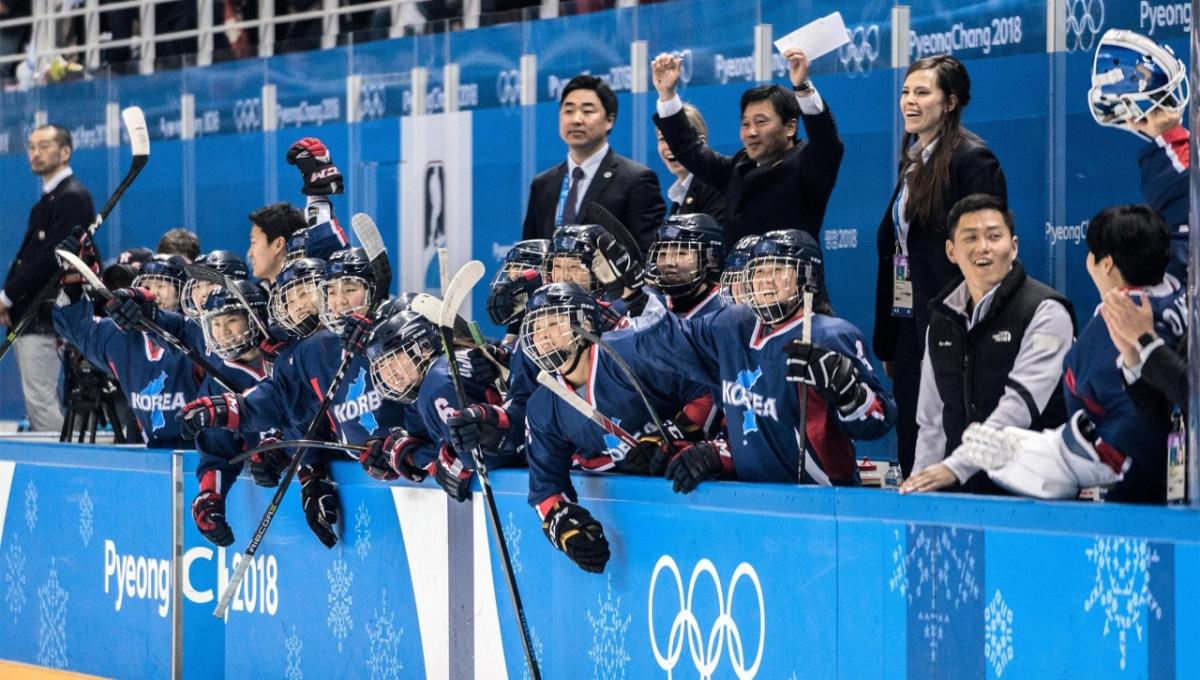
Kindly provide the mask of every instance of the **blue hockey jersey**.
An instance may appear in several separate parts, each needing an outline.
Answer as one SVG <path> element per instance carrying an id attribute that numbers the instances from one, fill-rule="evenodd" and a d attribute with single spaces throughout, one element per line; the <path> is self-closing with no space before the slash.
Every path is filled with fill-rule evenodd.
<path id="1" fill-rule="evenodd" d="M 747 481 L 797 482 L 800 464 L 797 431 L 799 419 L 799 386 L 786 381 L 786 344 L 802 335 L 800 316 L 769 331 L 747 306 L 733 305 L 705 317 L 659 324 L 653 333 L 638 334 L 639 352 L 657 365 L 658 370 L 692 376 L 717 389 L 727 419 L 728 435 L 736 476 Z M 813 313 L 811 341 L 850 357 L 869 393 L 866 403 L 855 413 L 843 417 L 814 390 L 808 388 L 806 481 L 826 485 L 855 485 L 858 481 L 853 439 L 876 439 L 889 432 L 896 417 L 896 405 L 890 393 L 882 386 L 871 367 L 865 338 L 855 326 L 845 320 Z"/>
<path id="2" fill-rule="evenodd" d="M 1161 503 L 1166 500 L 1166 463 L 1169 423 L 1145 417 L 1129 397 L 1118 363 L 1120 354 L 1112 341 L 1103 318 L 1097 313 L 1080 334 L 1075 344 L 1064 358 L 1064 391 L 1068 413 L 1085 409 L 1102 439 L 1133 462 L 1122 481 L 1110 489 L 1106 498 L 1111 501 Z M 1170 346 L 1175 346 L 1186 331 L 1186 303 L 1184 291 L 1170 281 L 1143 291 L 1153 308 L 1156 333 Z"/>
<path id="3" fill-rule="evenodd" d="M 1183 286 L 1187 281 L 1189 202 L 1189 131 L 1180 125 L 1165 132 L 1143 148 L 1138 157 L 1142 192 L 1147 203 L 1161 214 L 1170 229 L 1172 257 L 1167 270 Z"/>
<path id="4" fill-rule="evenodd" d="M 460 408 L 447 359 L 442 355 L 431 365 L 422 382 L 415 403 L 416 411 L 419 415 L 420 429 L 409 429 L 410 433 L 430 440 L 436 449 L 450 444 L 450 432 L 446 420 Z M 509 436 L 504 441 L 499 451 L 484 451 L 484 460 L 489 468 L 521 466 L 524 462 L 524 448 L 520 439 Z M 464 392 L 469 403 L 489 403 L 487 386 L 478 384 L 468 379 L 464 379 Z M 474 470 L 475 466 L 471 452 L 456 452 L 456 455 L 466 468 Z M 422 457 L 427 462 L 433 459 Z"/>

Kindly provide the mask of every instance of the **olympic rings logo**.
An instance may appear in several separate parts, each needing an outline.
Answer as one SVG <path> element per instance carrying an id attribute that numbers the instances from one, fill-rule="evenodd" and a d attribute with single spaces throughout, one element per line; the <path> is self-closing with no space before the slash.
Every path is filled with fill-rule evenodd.
<path id="1" fill-rule="evenodd" d="M 649 593 L 648 616 L 651 648 L 659 667 L 670 675 L 680 660 L 685 636 L 693 665 L 702 680 L 709 680 L 719 664 L 724 648 L 728 648 L 731 666 L 739 680 L 750 680 L 757 675 L 762 660 L 765 640 L 765 603 L 762 588 L 756 572 L 750 564 L 743 562 L 737 566 L 728 587 L 728 593 L 724 594 L 719 575 L 713 563 L 707 558 L 701 560 L 692 571 L 685 600 L 681 574 L 674 559 L 667 554 L 658 559 L 651 578 Z M 732 617 L 732 609 L 737 585 L 742 578 L 748 578 L 756 593 L 759 613 L 757 650 L 753 663 L 747 668 L 741 633 Z M 675 616 L 669 631 L 665 656 L 661 651 L 655 634 L 654 597 L 658 577 L 663 570 L 669 570 L 675 577 L 680 610 Z M 709 575 L 715 588 L 719 613 L 705 639 L 700 624 L 692 611 L 693 597 L 697 581 L 702 574 Z"/>
<path id="2" fill-rule="evenodd" d="M 501 105 L 514 105 L 520 103 L 521 89 L 521 79 L 519 70 L 507 70 L 499 73 L 497 80 L 496 90 L 498 100 Z"/>
<path id="3" fill-rule="evenodd" d="M 261 106 L 261 99 L 257 97 L 248 99 L 240 99 L 235 102 L 233 109 L 233 118 L 236 131 L 240 133 L 261 128 L 260 114 Z"/>
<path id="4" fill-rule="evenodd" d="M 1066 11 L 1065 27 L 1068 53 L 1078 50 L 1090 50 L 1096 38 L 1104 24 L 1105 14 L 1104 0 L 1068 0 Z M 1094 12 L 1098 6 L 1098 15 Z"/>
<path id="5" fill-rule="evenodd" d="M 872 67 L 880 53 L 880 29 L 877 24 L 873 24 L 868 27 L 856 26 L 853 30 L 847 29 L 849 39 L 848 43 L 839 48 L 839 59 L 851 77 L 864 73 Z"/>
<path id="6" fill-rule="evenodd" d="M 385 88 L 383 84 L 374 83 L 370 84 L 362 84 L 359 97 L 361 117 L 365 120 L 382 118 L 386 111 L 386 107 L 384 99 Z"/>

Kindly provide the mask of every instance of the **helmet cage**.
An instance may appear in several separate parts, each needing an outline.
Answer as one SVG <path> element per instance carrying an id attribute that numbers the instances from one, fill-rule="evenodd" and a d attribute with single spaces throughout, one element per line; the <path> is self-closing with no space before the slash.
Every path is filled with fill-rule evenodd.
<path id="1" fill-rule="evenodd" d="M 306 337 L 314 332 L 320 325 L 321 292 L 319 276 L 314 272 L 300 275 L 277 284 L 271 292 L 269 313 L 272 320 L 290 333 L 298 337 Z"/>
<path id="2" fill-rule="evenodd" d="M 769 254 L 752 257 L 743 271 L 744 301 L 761 321 L 767 324 L 778 324 L 790 318 L 800 309 L 803 291 L 812 277 L 812 264 L 794 256 Z M 792 281 L 792 290 L 785 296 L 781 295 L 777 285 L 777 273 L 780 269 L 791 270 L 794 274 Z"/>
<path id="3" fill-rule="evenodd" d="M 598 332 L 582 307 L 562 302 L 543 306 L 528 312 L 522 324 L 520 338 L 525 355 L 532 360 L 537 367 L 549 373 L 559 372 L 561 368 L 576 357 L 577 353 L 587 348 L 590 343 L 574 330 L 573 326 L 578 326 L 594 333 Z"/>
<path id="4" fill-rule="evenodd" d="M 377 353 L 371 351 L 369 359 L 372 380 L 376 390 L 385 398 L 409 404 L 415 400 L 425 375 L 437 358 L 438 350 L 433 334 L 415 331 L 403 334 L 399 344 Z"/>
<path id="5" fill-rule="evenodd" d="M 226 360 L 235 360 L 260 344 L 263 339 L 259 326 L 250 319 L 251 312 L 230 295 L 229 303 L 213 309 L 205 309 L 201 315 L 200 322 L 206 344 L 210 352 Z M 218 340 L 213 329 L 214 322 L 218 317 L 239 313 L 245 321 L 246 329 L 238 337 Z"/>
<path id="6" fill-rule="evenodd" d="M 1173 114 L 1181 113 L 1186 107 L 1190 96 L 1186 67 L 1167 46 L 1161 45 L 1146 37 L 1128 30 L 1112 29 L 1104 34 L 1096 50 L 1093 61 L 1091 87 L 1088 92 L 1089 110 L 1095 121 L 1102 126 L 1130 129 L 1130 123 L 1141 120 L 1155 109 L 1161 109 Z"/>
<path id="7" fill-rule="evenodd" d="M 320 297 L 319 317 L 322 324 L 336 334 L 341 334 L 345 327 L 344 316 L 355 313 L 363 313 L 369 306 L 375 294 L 375 283 L 359 276 L 342 276 L 334 278 L 325 278 L 321 280 L 319 285 Z M 365 291 L 363 303 L 337 312 L 331 309 L 329 298 L 331 293 L 337 294 L 337 286 L 349 280 L 353 280 L 361 283 Z"/>

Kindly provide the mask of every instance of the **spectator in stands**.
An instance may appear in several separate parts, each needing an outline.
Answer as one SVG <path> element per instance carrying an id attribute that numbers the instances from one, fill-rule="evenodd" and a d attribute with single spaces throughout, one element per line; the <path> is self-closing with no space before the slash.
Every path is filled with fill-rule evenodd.
<path id="1" fill-rule="evenodd" d="M 323 26 L 321 19 L 306 19 L 298 21 L 277 24 L 275 38 L 276 44 L 275 51 L 280 54 L 320 49 Z M 276 15 L 281 17 L 291 14 L 298 14 L 322 9 L 322 0 L 275 0 Z"/>
<path id="2" fill-rule="evenodd" d="M 249 216 L 251 224 L 249 248 L 247 254 L 247 261 L 254 276 L 266 287 L 278 276 L 284 264 L 288 239 L 296 232 L 305 229 L 307 225 L 304 215 L 294 207 L 287 203 L 277 203 L 254 210 Z"/>
<path id="3" fill-rule="evenodd" d="M 21 53 L 24 49 L 25 44 L 29 41 L 30 31 L 29 25 L 0 28 L 0 56 L 8 56 Z M 0 21 L 4 21 L 29 17 L 31 13 L 31 5 L 30 0 L 0 0 Z M 0 76 L 7 78 L 14 76 L 16 64 L 8 64 L 0 72 Z"/>
<path id="4" fill-rule="evenodd" d="M 819 233 L 844 152 L 833 116 L 809 78 L 809 60 L 800 49 L 786 51 L 792 90 L 775 84 L 748 89 L 741 97 L 741 140 L 744 147 L 732 157 L 721 155 L 706 145 L 686 115 L 676 89 L 680 77 L 682 60 L 674 55 L 661 54 L 653 61 L 653 80 L 659 96 L 654 122 L 677 161 L 701 180 L 722 192 L 726 202 L 725 243 L 733 244 L 745 236 L 780 229 L 801 229 L 819 240 Z M 807 143 L 795 140 L 801 122 L 809 138 Z"/>
<path id="5" fill-rule="evenodd" d="M 197 28 L 197 3 L 191 0 L 171 0 L 155 5 L 154 27 L 156 35 L 193 30 Z M 187 66 L 197 51 L 197 41 L 195 37 L 160 42 L 155 45 L 156 68 L 178 68 Z"/>
<path id="6" fill-rule="evenodd" d="M 633 236 L 644 253 L 648 250 L 663 219 L 664 207 L 657 176 L 647 167 L 615 153 L 609 145 L 608 138 L 617 117 L 617 99 L 611 88 L 599 78 L 589 75 L 578 75 L 570 80 L 562 91 L 559 111 L 560 135 L 568 148 L 568 159 L 538 175 L 532 182 L 523 231 L 523 239 L 551 238 L 557 226 L 579 223 L 592 203 L 602 206 L 619 219 Z"/>
<path id="7" fill-rule="evenodd" d="M 1062 365 L 1075 333 L 1071 304 L 1051 288 L 1027 276 L 1018 258 L 1018 245 L 1012 214 L 998 197 L 975 193 L 960 200 L 950 211 L 946 254 L 962 273 L 931 301 L 931 319 L 927 332 L 917 413 L 918 432 L 914 476 L 905 481 L 900 492 L 930 491 L 951 488 L 980 493 L 1000 491 L 980 469 L 964 459 L 949 455 L 960 445 L 964 431 L 971 422 L 982 422 L 997 429 L 1009 426 L 1042 430 L 1059 426 L 1067 419 L 1061 384 Z"/>
<path id="8" fill-rule="evenodd" d="M 42 125 L 33 130 L 28 139 L 28 158 L 32 171 L 41 178 L 40 199 L 30 211 L 27 229 L 0 293 L 0 324 L 13 328 L 27 312 L 34 314 L 33 320 L 14 344 L 28 416 L 33 430 L 40 431 L 62 431 L 63 416 L 58 392 L 61 368 L 51 315 L 51 300 L 36 299 L 42 289 L 59 271 L 53 249 L 78 227 L 90 224 L 96 215 L 90 192 L 73 174 L 70 164 L 74 143 L 69 131 L 57 125 Z M 84 260 L 98 260 L 90 236 L 82 239 L 88 248 Z"/>
<path id="9" fill-rule="evenodd" d="M 977 193 L 990 194 L 1007 203 L 1006 181 L 997 158 L 980 138 L 961 126 L 962 111 L 970 103 L 970 79 L 964 66 L 952 56 L 941 55 L 917 60 L 907 70 L 899 102 L 905 129 L 900 155 L 899 179 L 877 232 L 878 263 L 873 347 L 893 380 L 894 394 L 899 410 L 897 426 L 899 464 L 905 477 L 912 472 L 917 431 L 916 416 L 926 329 L 929 323 L 929 302 L 960 273 L 946 257 L 949 210 L 963 197 Z"/>
<path id="10" fill-rule="evenodd" d="M 697 178 L 676 160 L 665 140 L 661 131 L 656 131 L 658 140 L 658 152 L 668 170 L 677 178 L 667 192 L 669 201 L 667 215 L 702 213 L 708 214 L 720 223 L 725 220 L 725 200 L 723 194 Z M 708 127 L 699 110 L 691 104 L 684 104 L 683 110 L 692 128 L 696 131 L 699 141 L 707 145 Z"/>
<path id="11" fill-rule="evenodd" d="M 134 24 L 138 17 L 138 9 L 131 7 L 122 9 L 110 10 L 102 10 L 100 17 L 102 33 L 107 33 L 112 41 L 117 41 L 127 39 L 133 36 Z M 103 50 L 101 56 L 102 62 L 107 65 L 116 73 L 126 74 L 137 72 L 137 64 L 133 62 L 131 46 L 123 46 L 110 48 Z M 102 6 L 119 2 L 124 0 L 99 0 Z"/>
<path id="12" fill-rule="evenodd" d="M 194 232 L 181 228 L 175 228 L 165 232 L 158 243 L 156 252 L 160 254 L 177 255 L 184 257 L 190 263 L 200 256 L 201 246 L 199 238 Z"/>

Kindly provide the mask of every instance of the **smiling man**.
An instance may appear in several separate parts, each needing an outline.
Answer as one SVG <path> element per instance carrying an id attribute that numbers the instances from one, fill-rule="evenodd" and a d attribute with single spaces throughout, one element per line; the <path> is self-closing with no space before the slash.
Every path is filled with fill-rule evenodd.
<path id="1" fill-rule="evenodd" d="M 697 178 L 723 194 L 726 204 L 724 221 L 725 243 L 734 243 L 744 236 L 782 229 L 801 229 L 817 239 L 844 152 L 833 116 L 809 78 L 809 60 L 801 50 L 788 50 L 783 56 L 788 60 L 791 89 L 775 84 L 750 88 L 741 95 L 740 139 L 744 147 L 732 156 L 725 156 L 712 149 L 687 116 L 684 105 L 676 90 L 681 74 L 681 59 L 671 54 L 660 54 L 652 64 L 654 85 L 659 95 L 654 121 L 673 158 Z M 797 141 L 796 134 L 801 123 L 809 140 Z"/>
<path id="2" fill-rule="evenodd" d="M 541 173 L 532 181 L 522 239 L 549 239 L 559 226 L 581 223 L 588 204 L 596 203 L 618 218 L 633 236 L 644 253 L 653 241 L 665 211 L 657 175 L 647 167 L 615 153 L 609 145 L 608 138 L 616 119 L 618 107 L 616 96 L 606 83 L 594 76 L 580 75 L 571 79 L 563 89 L 559 109 L 560 136 L 568 147 L 568 160 Z"/>
<path id="3" fill-rule="evenodd" d="M 1009 426 L 1039 430 L 1058 426 L 1067 420 L 1061 384 L 1063 359 L 1072 345 L 1074 326 L 1071 304 L 1054 290 L 1027 276 L 1017 257 L 1018 247 L 1012 215 L 1000 199 L 986 194 L 972 194 L 960 200 L 948 215 L 950 230 L 946 244 L 946 256 L 960 268 L 962 274 L 932 301 L 917 411 L 918 433 L 914 474 L 901 488 L 902 492 L 929 491 L 953 487 L 976 493 L 1001 492 L 981 470 L 957 456 L 946 457 L 959 446 L 968 423 L 981 422 L 998 429 Z"/>

